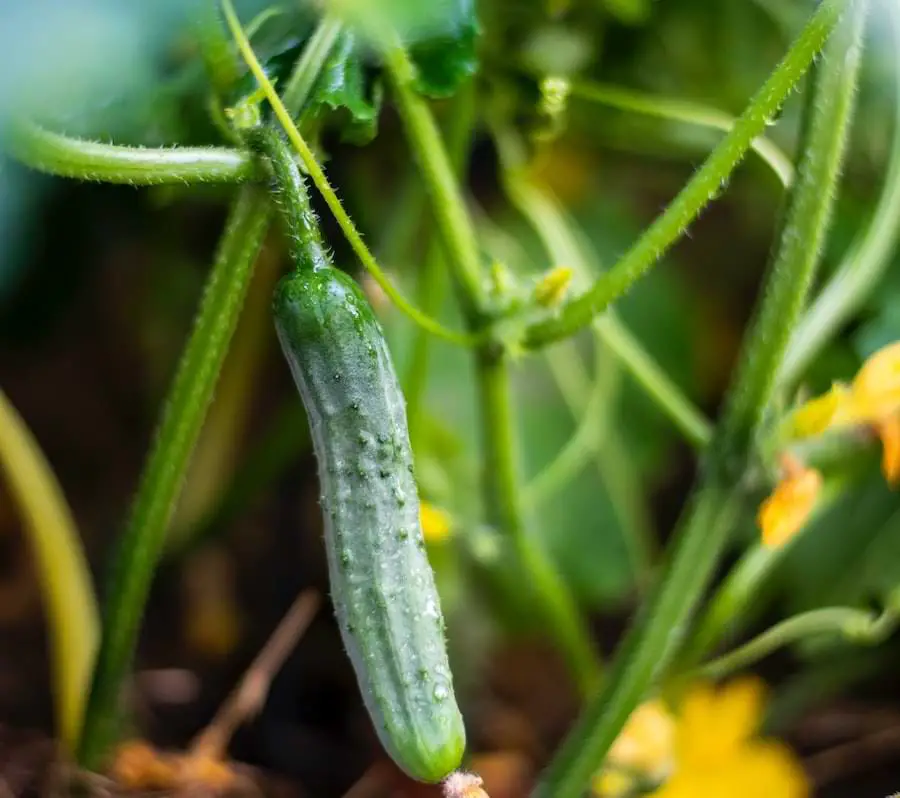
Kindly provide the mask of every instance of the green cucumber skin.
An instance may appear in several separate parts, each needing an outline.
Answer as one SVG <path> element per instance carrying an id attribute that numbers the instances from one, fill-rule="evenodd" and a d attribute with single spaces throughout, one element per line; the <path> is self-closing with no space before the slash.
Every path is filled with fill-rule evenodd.
<path id="1" fill-rule="evenodd" d="M 318 463 L 324 514 L 326 547 L 335 613 L 366 704 L 382 744 L 400 768 L 419 781 L 435 783 L 460 766 L 465 747 L 465 729 L 454 695 L 439 601 L 421 530 L 417 489 L 414 479 L 404 400 L 380 324 L 356 283 L 341 271 L 326 267 L 296 272 L 282 279 L 276 288 L 273 307 L 278 337 L 307 410 Z"/>

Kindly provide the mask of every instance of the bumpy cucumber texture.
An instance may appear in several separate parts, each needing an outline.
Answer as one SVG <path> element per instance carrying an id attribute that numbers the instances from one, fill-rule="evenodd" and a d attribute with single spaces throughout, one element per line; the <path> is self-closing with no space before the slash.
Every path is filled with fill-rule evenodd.
<path id="1" fill-rule="evenodd" d="M 296 269 L 276 287 L 273 307 L 277 334 L 308 414 L 319 471 L 331 589 L 337 619 L 367 707 L 382 744 L 398 765 L 412 777 L 425 782 L 438 782 L 459 766 L 465 749 L 465 729 L 455 698 L 447 654 L 441 609 L 420 526 L 419 507 L 403 397 L 383 332 L 367 300 L 352 278 L 330 266 L 309 207 L 301 177 L 279 136 L 271 130 L 251 140 L 264 151 L 274 173 L 276 197 L 287 224 Z"/>

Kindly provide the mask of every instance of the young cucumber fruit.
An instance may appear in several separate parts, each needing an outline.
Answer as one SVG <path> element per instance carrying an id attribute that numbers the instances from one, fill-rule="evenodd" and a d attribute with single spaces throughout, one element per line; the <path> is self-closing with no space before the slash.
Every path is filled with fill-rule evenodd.
<path id="1" fill-rule="evenodd" d="M 329 265 L 295 163 L 274 130 L 259 136 L 274 173 L 278 203 L 286 220 L 296 269 L 277 284 L 273 306 L 277 335 L 307 411 L 319 467 L 330 582 L 336 616 L 368 710 L 381 742 L 396 763 L 414 779 L 437 783 L 459 766 L 465 749 L 465 729 L 454 695 L 439 600 L 423 539 L 404 400 L 381 326 L 354 280 Z"/>

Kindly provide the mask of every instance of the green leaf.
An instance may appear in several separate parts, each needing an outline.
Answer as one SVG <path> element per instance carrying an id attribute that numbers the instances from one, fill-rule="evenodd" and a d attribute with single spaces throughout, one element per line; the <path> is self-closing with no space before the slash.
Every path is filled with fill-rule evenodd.
<path id="1" fill-rule="evenodd" d="M 310 115 L 325 122 L 329 126 L 337 126 L 344 141 L 360 144 L 373 140 L 377 131 L 377 122 L 382 96 L 381 83 L 371 79 L 367 73 L 363 49 L 355 34 L 346 30 L 341 36 L 325 66 L 313 92 L 309 111 Z"/>
<path id="2" fill-rule="evenodd" d="M 594 609 L 602 609 L 622 600 L 633 586 L 633 573 L 622 530 L 606 486 L 600 478 L 592 457 L 579 474 L 556 495 L 537 508 L 533 522 L 533 532 L 553 559 L 565 581 L 581 603 Z M 576 422 L 560 400 L 556 389 L 541 372 L 529 370 L 520 382 L 516 392 L 519 399 L 518 414 L 523 465 L 526 473 L 533 475 L 552 459 L 573 433 Z"/>
<path id="3" fill-rule="evenodd" d="M 452 95 L 467 78 L 474 74 L 478 65 L 476 47 L 480 28 L 476 13 L 474 0 L 431 0 L 425 3 L 418 0 L 380 0 L 380 12 L 401 38 L 418 70 L 417 87 L 421 93 L 434 98 L 444 98 Z"/>
<path id="4" fill-rule="evenodd" d="M 444 98 L 453 95 L 462 84 L 476 72 L 478 65 L 476 45 L 480 30 L 473 0 L 444 0 L 431 4 L 436 12 L 435 24 L 429 27 L 430 35 L 409 45 L 410 54 L 418 69 L 417 88 L 424 94 L 433 98 Z"/>
<path id="5" fill-rule="evenodd" d="M 602 4 L 610 15 L 620 22 L 629 25 L 639 25 L 645 23 L 649 18 L 651 14 L 651 7 L 650 0 L 602 0 Z"/>

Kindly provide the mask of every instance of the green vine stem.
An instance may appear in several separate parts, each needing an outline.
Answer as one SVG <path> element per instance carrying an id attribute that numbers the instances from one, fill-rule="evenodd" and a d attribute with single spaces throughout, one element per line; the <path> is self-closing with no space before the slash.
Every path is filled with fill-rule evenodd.
<path id="1" fill-rule="evenodd" d="M 900 7 L 895 3 L 882 3 L 883 11 L 890 16 L 895 61 L 894 78 L 894 126 L 889 159 L 881 193 L 871 219 L 866 227 L 852 243 L 835 273 L 812 303 L 797 328 L 792 332 L 791 341 L 779 377 L 779 383 L 786 387 L 792 385 L 840 327 L 852 317 L 893 261 L 892 257 L 900 237 L 900 214 L 896 211 L 900 204 Z"/>
<path id="2" fill-rule="evenodd" d="M 263 91 L 284 131 L 301 160 L 310 178 L 322 196 L 360 262 L 397 308 L 417 324 L 438 337 L 460 346 L 475 346 L 479 337 L 456 332 L 445 327 L 413 306 L 397 289 L 382 270 L 353 221 L 345 209 L 312 151 L 298 129 L 286 107 L 263 70 L 244 33 L 230 0 L 221 0 L 226 20 L 243 58 Z"/>
<path id="3" fill-rule="evenodd" d="M 721 193 L 729 177 L 756 139 L 765 129 L 820 50 L 843 10 L 846 0 L 823 0 L 789 51 L 723 139 L 673 201 L 614 267 L 599 277 L 589 290 L 563 307 L 558 314 L 530 325 L 524 335 L 524 346 L 538 348 L 570 335 L 587 324 L 621 295 L 665 254 L 668 249 L 680 238 L 706 205 Z"/>
<path id="4" fill-rule="evenodd" d="M 807 235 L 810 247 L 818 252 L 817 240 L 823 238 L 837 178 L 843 142 L 850 118 L 866 8 L 864 2 L 856 2 L 846 23 L 830 41 L 816 79 L 813 100 L 807 109 L 803 152 L 779 246 L 756 320 L 748 336 L 732 395 L 739 398 L 728 403 L 722 423 L 718 426 L 701 473 L 701 483 L 681 518 L 666 568 L 657 587 L 625 639 L 603 689 L 585 711 L 536 788 L 536 795 L 545 798 L 577 798 L 599 766 L 631 713 L 669 664 L 683 639 L 686 626 L 707 585 L 743 507 L 737 456 L 744 460 L 755 428 L 746 429 L 748 423 L 757 423 L 770 403 L 774 380 L 788 341 L 784 330 L 790 330 L 799 317 L 815 263 L 804 257 L 794 261 L 781 256 L 782 249 L 794 250 L 796 235 Z"/>
<path id="5" fill-rule="evenodd" d="M 513 417 L 509 370 L 505 355 L 500 348 L 481 348 L 478 357 L 478 370 L 484 455 L 484 479 L 488 521 L 507 535 L 511 541 L 523 571 L 531 581 L 530 587 L 539 600 L 539 609 L 544 615 L 548 630 L 554 636 L 582 694 L 589 697 L 596 689 L 600 678 L 599 658 L 570 592 L 544 553 L 538 548 L 525 528 L 521 504 L 521 489 L 518 471 L 517 448 Z"/>
<path id="6" fill-rule="evenodd" d="M 793 330 L 802 315 L 827 236 L 854 110 L 862 55 L 864 30 L 868 0 L 854 0 L 848 21 L 841 25 L 826 50 L 821 64 L 815 69 L 801 136 L 803 150 L 795 182 L 789 195 L 779 236 L 779 243 L 770 267 L 764 300 L 741 360 L 737 388 L 730 396 L 725 413 L 723 436 L 742 453 L 769 410 L 776 387 L 776 380 Z"/>
<path id="7" fill-rule="evenodd" d="M 129 147 L 67 137 L 47 130 L 30 121 L 15 120 L 4 133 L 4 146 L 12 156 L 33 169 L 59 176 L 83 180 L 142 186 L 169 184 L 219 183 L 236 183 L 250 179 L 254 173 L 254 163 L 247 153 L 222 147 L 187 147 L 155 148 Z"/>
<path id="8" fill-rule="evenodd" d="M 544 361 L 564 402 L 573 418 L 581 420 L 573 436 L 553 460 L 523 488 L 522 499 L 525 512 L 531 512 L 542 502 L 548 500 L 557 486 L 562 487 L 563 481 L 581 467 L 585 458 L 592 455 L 595 470 L 608 492 L 613 511 L 624 533 L 623 537 L 634 572 L 641 583 L 646 582 L 657 546 L 653 533 L 653 526 L 634 465 L 627 453 L 627 448 L 616 425 L 610 423 L 607 414 L 612 408 L 623 372 L 594 329 L 594 380 L 582 360 L 576 341 L 562 341 L 544 352 Z M 537 271 L 530 254 L 516 236 L 495 224 L 481 211 L 478 220 L 479 236 L 487 254 L 500 263 L 516 263 L 529 273 Z M 588 449 L 580 448 L 582 440 Z"/>
<path id="9" fill-rule="evenodd" d="M 488 520 L 510 538 L 524 573 L 529 578 L 549 631 L 555 638 L 581 691 L 588 696 L 598 684 L 600 674 L 599 657 L 572 595 L 550 561 L 527 532 L 523 516 L 508 360 L 503 347 L 487 339 L 478 347 L 477 358 L 485 468 L 484 487 Z M 431 200 L 437 227 L 471 332 L 478 335 L 483 319 L 480 255 L 474 227 L 454 173 L 452 162 L 428 105 L 414 88 L 412 67 L 407 54 L 395 41 L 387 49 L 386 62 L 407 137 L 416 156 Z"/>
<path id="10" fill-rule="evenodd" d="M 164 546 L 168 523 L 195 443 L 199 435 L 243 301 L 259 246 L 270 215 L 269 206 L 253 186 L 243 189 L 226 227 L 189 340 L 182 356 L 131 511 L 129 521 L 119 541 L 105 598 L 103 633 L 79 751 L 80 765 L 92 770 L 101 765 L 109 745 L 116 737 L 121 686 L 131 665 L 141 619 L 155 568 Z"/>
<path id="11" fill-rule="evenodd" d="M 536 787 L 535 795 L 545 798 L 574 798 L 581 795 L 633 710 L 644 697 L 679 643 L 690 615 L 713 571 L 717 560 L 740 513 L 741 502 L 736 490 L 713 471 L 709 471 L 710 477 L 691 500 L 676 533 L 676 542 L 665 574 L 620 647 L 601 691 L 590 703 Z"/>
<path id="12" fill-rule="evenodd" d="M 467 211 L 451 159 L 442 141 L 440 131 L 424 98 L 419 95 L 415 87 L 415 70 L 405 50 L 397 45 L 388 48 L 385 55 L 387 70 L 393 87 L 398 110 L 430 195 L 435 220 L 448 255 L 451 271 L 461 288 L 459 294 L 464 310 L 474 323 L 480 322 L 480 305 L 482 298 L 481 267 L 476 235 Z"/>
<path id="13" fill-rule="evenodd" d="M 581 80 L 570 83 L 569 90 L 571 96 L 611 107 L 616 109 L 672 121 L 714 129 L 726 133 L 731 132 L 737 119 L 727 113 L 689 101 L 647 94 L 611 85 Z M 789 187 L 794 177 L 794 168 L 789 158 L 774 142 L 762 135 L 751 141 L 750 147 L 772 171 L 784 188 Z"/>
<path id="14" fill-rule="evenodd" d="M 412 343 L 410 355 L 403 382 L 411 440 L 415 451 L 420 438 L 421 413 L 427 387 L 428 367 L 431 350 L 431 338 L 424 329 L 418 328 Z M 446 137 L 447 149 L 455 175 L 460 174 L 468 163 L 469 147 L 475 119 L 475 99 L 473 87 L 470 83 L 458 91 L 452 102 L 453 106 Z M 432 235 L 429 240 L 424 262 L 418 277 L 417 296 L 419 305 L 426 314 L 433 317 L 438 314 L 444 293 L 444 279 L 445 255 L 442 243 L 438 236 Z"/>
<path id="15" fill-rule="evenodd" d="M 780 622 L 738 648 L 705 664 L 694 672 L 693 678 L 719 679 L 756 662 L 778 650 L 808 638 L 837 635 L 851 643 L 874 645 L 884 641 L 897 626 L 897 611 L 889 607 L 879 614 L 848 607 L 828 607 L 805 612 Z"/>

